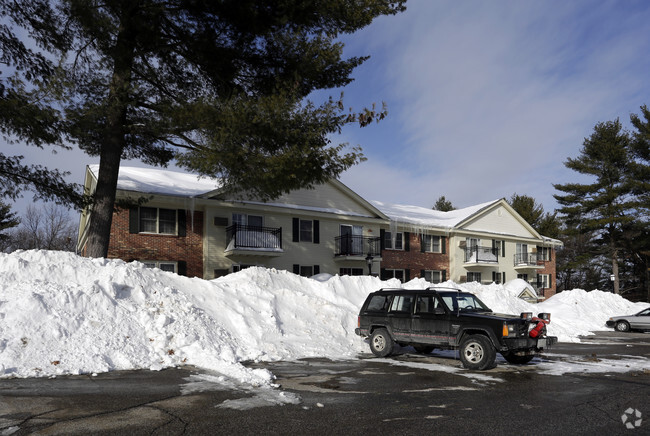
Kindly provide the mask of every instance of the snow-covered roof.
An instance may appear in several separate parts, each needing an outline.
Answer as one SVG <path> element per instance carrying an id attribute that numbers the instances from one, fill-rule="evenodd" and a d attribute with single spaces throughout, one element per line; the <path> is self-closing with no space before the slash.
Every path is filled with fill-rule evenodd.
<path id="1" fill-rule="evenodd" d="M 377 201 L 371 201 L 369 202 L 386 215 L 393 221 L 400 223 L 423 227 L 448 228 L 453 228 L 463 221 L 480 211 L 500 200 L 494 200 L 489 202 L 447 212 L 434 210 L 418 206 L 393 204 Z"/>
<path id="2" fill-rule="evenodd" d="M 119 170 L 117 189 L 147 193 L 172 195 L 179 196 L 195 196 L 210 192 L 222 187 L 218 180 L 186 173 L 172 171 L 165 169 L 142 168 L 121 166 Z M 88 166 L 93 175 L 97 177 L 99 166 L 97 164 Z"/>

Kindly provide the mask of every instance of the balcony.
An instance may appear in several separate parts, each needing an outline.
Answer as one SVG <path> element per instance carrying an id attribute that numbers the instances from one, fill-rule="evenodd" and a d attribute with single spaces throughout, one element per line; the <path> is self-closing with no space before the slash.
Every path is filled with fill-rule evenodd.
<path id="1" fill-rule="evenodd" d="M 543 263 L 538 257 L 537 253 L 519 253 L 514 255 L 514 265 L 515 269 L 534 269 L 543 268 Z"/>
<path id="2" fill-rule="evenodd" d="M 241 255 L 274 256 L 278 256 L 283 253 L 282 244 L 282 228 L 274 228 L 234 224 L 226 228 L 226 239 L 227 243 L 225 251 L 226 256 Z"/>
<path id="3" fill-rule="evenodd" d="M 497 248 L 474 246 L 464 248 L 465 254 L 465 264 L 491 264 L 489 265 L 497 264 L 498 262 L 499 249 Z"/>
<path id="4" fill-rule="evenodd" d="M 381 256 L 380 237 L 367 237 L 355 235 L 342 235 L 335 238 L 335 257 L 340 258 L 364 258 L 369 255 L 377 258 Z"/>

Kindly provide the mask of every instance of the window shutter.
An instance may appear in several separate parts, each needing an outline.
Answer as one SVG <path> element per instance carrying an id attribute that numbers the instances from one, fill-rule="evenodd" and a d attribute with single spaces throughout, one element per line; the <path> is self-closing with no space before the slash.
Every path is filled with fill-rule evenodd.
<path id="1" fill-rule="evenodd" d="M 447 281 L 446 274 L 447 271 L 446 270 L 442 270 L 442 282 L 443 282 Z"/>
<path id="2" fill-rule="evenodd" d="M 380 268 L 380 279 L 382 280 L 386 280 L 386 269 L 384 268 Z"/>
<path id="3" fill-rule="evenodd" d="M 492 271 L 492 280 L 493 282 L 497 282 L 496 277 L 496 272 L 494 271 Z"/>
<path id="4" fill-rule="evenodd" d="M 299 242 L 300 234 L 300 222 L 299 218 L 293 218 L 293 242 Z"/>
<path id="5" fill-rule="evenodd" d="M 548 287 L 551 288 L 552 288 L 552 274 L 549 274 L 548 277 Z"/>
<path id="6" fill-rule="evenodd" d="M 502 245 L 502 257 L 505 257 L 505 240 L 501 241 Z"/>
<path id="7" fill-rule="evenodd" d="M 385 231 L 384 229 L 380 229 L 380 249 L 381 251 L 385 250 Z"/>
<path id="8" fill-rule="evenodd" d="M 420 276 L 421 278 L 425 278 L 425 270 L 422 269 L 420 272 Z"/>
<path id="9" fill-rule="evenodd" d="M 406 269 L 405 272 L 405 282 L 411 281 L 410 280 L 410 269 Z"/>
<path id="10" fill-rule="evenodd" d="M 504 270 L 502 273 L 502 283 L 505 283 L 506 281 L 506 273 Z"/>
<path id="11" fill-rule="evenodd" d="M 129 209 L 129 233 L 134 234 L 140 233 L 139 232 L 139 209 L 138 207 L 134 207 Z"/>
<path id="12" fill-rule="evenodd" d="M 293 273 L 297 275 L 301 274 L 300 273 L 300 265 L 296 264 L 293 264 Z"/>
<path id="13" fill-rule="evenodd" d="M 187 276 L 187 265 L 186 261 L 178 261 L 177 264 L 178 271 L 177 272 L 178 275 Z"/>
<path id="14" fill-rule="evenodd" d="M 441 252 L 442 254 L 446 254 L 446 245 L 447 237 L 443 236 L 441 238 Z"/>
<path id="15" fill-rule="evenodd" d="M 409 250 L 410 252 L 410 232 L 405 232 L 403 233 L 404 237 L 404 250 L 408 252 Z"/>
<path id="16" fill-rule="evenodd" d="M 424 253 L 425 251 L 425 246 L 424 235 L 421 234 L 419 238 L 420 240 L 420 252 Z"/>
<path id="17" fill-rule="evenodd" d="M 319 233 L 319 220 L 313 220 L 313 243 L 318 244 L 319 244 L 320 240 Z"/>
<path id="18" fill-rule="evenodd" d="M 177 213 L 178 219 L 178 236 L 181 237 L 185 237 L 186 235 L 186 211 L 183 209 L 178 209 Z"/>
<path id="19" fill-rule="evenodd" d="M 320 274 L 320 266 L 318 265 L 314 265 L 313 267 L 313 271 L 314 275 Z"/>

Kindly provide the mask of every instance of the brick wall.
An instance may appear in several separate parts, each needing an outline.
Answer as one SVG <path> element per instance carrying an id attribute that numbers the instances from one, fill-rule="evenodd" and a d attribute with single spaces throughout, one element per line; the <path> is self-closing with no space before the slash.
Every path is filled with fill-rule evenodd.
<path id="1" fill-rule="evenodd" d="M 190 277 L 203 277 L 203 212 L 196 211 L 192 214 L 194 222 L 192 227 L 192 215 L 186 211 L 186 236 L 143 234 L 129 234 L 129 210 L 122 209 L 114 213 L 111 228 L 108 257 L 122 259 L 126 261 L 140 260 L 186 262 L 186 275 Z"/>
<path id="2" fill-rule="evenodd" d="M 421 276 L 421 270 L 434 270 L 447 271 L 446 278 L 449 279 L 449 255 L 440 253 L 421 252 L 421 242 L 419 234 L 409 233 L 409 250 L 382 250 L 381 269 L 403 269 L 408 272 L 406 277 L 410 280 Z M 444 238 L 445 244 L 445 253 L 448 253 L 449 247 L 449 238 Z"/>
<path id="3" fill-rule="evenodd" d="M 538 274 L 550 274 L 551 278 L 551 287 L 543 290 L 543 296 L 547 299 L 552 296 L 556 294 L 557 287 L 556 266 L 556 250 L 552 248 L 550 255 L 551 261 L 543 262 L 544 268 L 537 271 Z"/>

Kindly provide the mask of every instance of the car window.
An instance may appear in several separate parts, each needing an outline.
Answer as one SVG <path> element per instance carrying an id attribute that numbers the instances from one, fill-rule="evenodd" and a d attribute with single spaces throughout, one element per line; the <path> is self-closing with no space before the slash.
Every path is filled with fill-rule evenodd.
<path id="1" fill-rule="evenodd" d="M 650 316 L 650 308 L 647 309 L 643 311 L 638 314 L 640 316 Z"/>
<path id="2" fill-rule="evenodd" d="M 387 311 L 389 304 L 389 295 L 374 295 L 371 299 L 368 305 L 367 310 L 372 311 Z"/>
<path id="3" fill-rule="evenodd" d="M 434 310 L 438 307 L 442 307 L 442 306 L 438 299 L 434 296 L 418 296 L 416 303 L 416 312 L 421 313 L 434 313 Z"/>
<path id="4" fill-rule="evenodd" d="M 405 295 L 396 295 L 393 299 L 390 311 L 395 311 L 412 312 L 412 306 L 414 298 L 413 296 Z"/>

